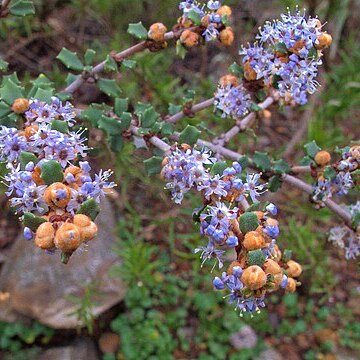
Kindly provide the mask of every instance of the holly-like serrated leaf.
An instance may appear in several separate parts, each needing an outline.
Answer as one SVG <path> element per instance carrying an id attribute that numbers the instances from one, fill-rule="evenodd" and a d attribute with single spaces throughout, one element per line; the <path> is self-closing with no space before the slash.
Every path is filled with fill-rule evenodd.
<path id="1" fill-rule="evenodd" d="M 103 114 L 104 110 L 99 107 L 95 104 L 89 107 L 81 112 L 81 118 L 86 120 L 90 122 L 93 127 L 98 127 L 98 123 L 100 119 Z"/>
<path id="2" fill-rule="evenodd" d="M 267 171 L 271 170 L 271 162 L 267 153 L 260 152 L 256 151 L 253 158 L 253 161 L 257 168 L 258 168 L 262 171 Z"/>
<path id="3" fill-rule="evenodd" d="M 57 161 L 53 160 L 48 160 L 41 165 L 41 173 L 40 177 L 44 180 L 45 184 L 50 185 L 56 182 L 62 182 L 64 178 L 64 176 L 63 171 L 61 166 Z"/>
<path id="4" fill-rule="evenodd" d="M 247 261 L 250 266 L 252 265 L 256 265 L 261 267 L 264 263 L 266 259 L 266 258 L 262 250 L 260 249 L 256 249 L 258 250 L 249 251 L 248 253 L 248 257 Z"/>
<path id="5" fill-rule="evenodd" d="M 244 71 L 242 67 L 235 62 L 228 68 L 228 69 L 230 73 L 240 78 L 241 77 L 243 76 Z"/>
<path id="6" fill-rule="evenodd" d="M 19 158 L 22 171 L 23 170 L 24 170 L 26 165 L 30 162 L 32 162 L 35 164 L 37 164 L 39 160 L 38 159 L 33 153 L 23 151 L 22 153 L 21 151 Z"/>
<path id="7" fill-rule="evenodd" d="M 112 136 L 117 135 L 121 135 L 122 131 L 122 127 L 121 122 L 117 119 L 110 117 L 109 117 L 102 115 L 98 123 L 98 127 L 106 132 L 107 135 Z"/>
<path id="8" fill-rule="evenodd" d="M 176 43 L 176 54 L 182 59 L 184 59 L 186 55 L 187 51 L 187 50 L 183 44 L 182 44 L 180 40 L 179 39 Z"/>
<path id="9" fill-rule="evenodd" d="M 128 31 L 128 33 L 138 39 L 145 40 L 148 38 L 148 32 L 144 26 L 143 26 L 142 22 L 137 22 L 139 23 L 135 23 L 129 24 Z"/>
<path id="10" fill-rule="evenodd" d="M 199 12 L 192 10 L 191 9 L 188 13 L 188 19 L 190 19 L 194 25 L 201 25 L 201 16 Z"/>
<path id="11" fill-rule="evenodd" d="M 313 159 L 308 156 L 303 157 L 300 161 L 299 164 L 299 165 L 304 166 L 308 166 L 314 163 Z"/>
<path id="12" fill-rule="evenodd" d="M 181 111 L 182 111 L 183 107 L 180 105 L 175 105 L 170 103 L 168 109 L 168 113 L 171 115 L 173 115 Z"/>
<path id="13" fill-rule="evenodd" d="M 288 50 L 285 44 L 286 43 L 281 42 L 277 42 L 275 46 L 276 53 L 277 52 L 281 52 L 279 53 L 287 54 Z"/>
<path id="14" fill-rule="evenodd" d="M 174 128 L 173 124 L 167 123 L 162 123 L 161 126 L 161 134 L 165 136 L 168 136 L 173 134 L 174 132 Z"/>
<path id="15" fill-rule="evenodd" d="M 134 69 L 136 67 L 137 63 L 135 60 L 128 59 L 124 59 L 121 64 L 122 67 L 126 69 Z"/>
<path id="16" fill-rule="evenodd" d="M 202 132 L 195 127 L 191 125 L 187 125 L 187 127 L 180 133 L 180 137 L 179 139 L 180 143 L 185 143 L 190 145 L 194 145 L 197 141 L 199 138 Z"/>
<path id="17" fill-rule="evenodd" d="M 356 229 L 360 226 L 360 211 L 359 211 L 355 213 L 352 218 L 352 226 L 355 230 Z"/>
<path id="18" fill-rule="evenodd" d="M 93 64 L 96 53 L 96 51 L 92 49 L 87 49 L 84 56 L 85 65 L 89 66 Z"/>
<path id="19" fill-rule="evenodd" d="M 82 71 L 84 68 L 84 66 L 80 60 L 75 52 L 71 52 L 71 51 L 63 47 L 61 51 L 56 58 L 59 60 L 69 69 L 77 71 Z"/>
<path id="20" fill-rule="evenodd" d="M 120 136 L 110 136 L 108 139 L 108 141 L 111 151 L 117 153 L 121 152 L 124 146 L 124 141 L 122 137 Z"/>
<path id="21" fill-rule="evenodd" d="M 80 207 L 76 213 L 85 215 L 91 218 L 93 222 L 95 220 L 100 211 L 100 207 L 98 203 L 93 199 L 89 199 L 82 203 Z"/>
<path id="22" fill-rule="evenodd" d="M 253 212 L 246 212 L 240 216 L 240 229 L 243 234 L 247 233 L 248 232 L 256 230 L 256 229 L 259 225 L 259 221 L 255 213 Z"/>
<path id="23" fill-rule="evenodd" d="M 334 180 L 336 178 L 337 174 L 337 172 L 330 166 L 326 166 L 324 170 L 324 172 L 323 174 L 325 179 L 330 180 Z"/>
<path id="24" fill-rule="evenodd" d="M 144 161 L 145 167 L 148 174 L 148 175 L 152 175 L 160 173 L 162 166 L 162 164 L 163 158 L 158 156 L 154 156 Z"/>
<path id="25" fill-rule="evenodd" d="M 117 71 L 118 67 L 118 66 L 115 60 L 109 55 L 107 55 L 104 66 L 105 71 L 109 72 L 116 71 Z"/>
<path id="26" fill-rule="evenodd" d="M 30 228 L 34 233 L 42 223 L 47 222 L 46 219 L 43 218 L 35 215 L 29 212 L 25 212 L 23 216 L 23 222 L 24 226 Z"/>
<path id="27" fill-rule="evenodd" d="M 15 16 L 24 16 L 31 15 L 35 14 L 35 9 L 33 3 L 33 1 L 25 0 L 18 0 L 11 5 L 9 10 L 10 14 L 14 15 Z"/>
<path id="28" fill-rule="evenodd" d="M 228 167 L 227 163 L 223 161 L 217 161 L 211 168 L 211 174 L 216 175 L 222 175 L 224 170 Z"/>
<path id="29" fill-rule="evenodd" d="M 281 260 L 284 262 L 289 262 L 287 261 L 291 260 L 292 256 L 292 251 L 288 249 L 285 249 L 282 256 Z"/>
<path id="30" fill-rule="evenodd" d="M 115 100 L 114 107 L 114 111 L 116 115 L 120 116 L 125 112 L 128 110 L 128 98 L 123 99 L 117 98 Z"/>
<path id="31" fill-rule="evenodd" d="M 252 102 L 250 105 L 250 108 L 249 108 L 251 112 L 257 112 L 263 110 L 262 107 L 261 107 L 256 103 Z"/>
<path id="32" fill-rule="evenodd" d="M 277 192 L 280 188 L 282 184 L 281 178 L 279 176 L 275 175 L 271 177 L 268 183 L 268 186 L 267 186 L 270 192 Z"/>
<path id="33" fill-rule="evenodd" d="M 51 128 L 52 130 L 56 130 L 62 133 L 67 134 L 69 131 L 68 123 L 66 121 L 60 120 L 52 120 L 51 123 Z"/>
<path id="34" fill-rule="evenodd" d="M 0 101 L 0 118 L 1 118 L 11 113 L 12 110 L 11 109 L 10 105 L 5 103 L 4 101 Z"/>
<path id="35" fill-rule="evenodd" d="M 314 140 L 304 145 L 305 150 L 307 155 L 312 158 L 316 157 L 315 156 L 321 149 Z"/>
<path id="36" fill-rule="evenodd" d="M 160 116 L 154 109 L 152 106 L 148 108 L 142 113 L 142 114 L 140 118 L 142 127 L 146 128 L 150 128 L 151 127 L 159 120 Z"/>
<path id="37" fill-rule="evenodd" d="M 0 94 L 1 100 L 5 101 L 7 104 L 12 105 L 14 101 L 18 98 L 23 98 L 24 96 L 22 87 L 18 84 L 14 82 L 12 78 L 9 77 L 7 78 L 4 77 L 3 81 L 2 86 L 0 89 Z"/>
<path id="38" fill-rule="evenodd" d="M 99 89 L 107 95 L 111 97 L 117 97 L 120 95 L 121 91 L 121 90 L 117 83 L 114 79 L 108 79 L 102 78 L 97 81 L 97 82 Z"/>
<path id="39" fill-rule="evenodd" d="M 253 203 L 250 207 L 246 209 L 246 212 L 260 211 L 261 207 L 261 202 L 257 202 Z"/>
<path id="40" fill-rule="evenodd" d="M 0 58 L 0 72 L 7 71 L 8 67 L 9 64 L 4 60 Z"/>
<path id="41" fill-rule="evenodd" d="M 244 169 L 249 165 L 250 161 L 248 157 L 244 155 L 245 156 L 241 156 L 238 161 L 238 162 L 241 166 L 243 170 Z"/>
<path id="42" fill-rule="evenodd" d="M 282 159 L 278 160 L 273 162 L 273 169 L 276 173 L 283 174 L 288 173 L 291 171 L 291 167 Z"/>
<path id="43" fill-rule="evenodd" d="M 52 89 L 48 89 L 38 88 L 35 93 L 34 98 L 38 99 L 39 100 L 43 101 L 49 104 L 50 102 L 51 104 L 51 97 L 53 96 L 54 92 L 54 90 Z"/>

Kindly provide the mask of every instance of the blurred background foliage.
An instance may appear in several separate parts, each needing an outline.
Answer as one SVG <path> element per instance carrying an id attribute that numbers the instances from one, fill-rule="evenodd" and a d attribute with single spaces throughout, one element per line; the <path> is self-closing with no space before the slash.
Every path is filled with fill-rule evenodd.
<path id="1" fill-rule="evenodd" d="M 142 162 L 144 152 L 133 153 L 133 144 L 127 144 L 119 156 L 111 156 L 106 149 L 99 147 L 97 161 L 111 163 L 114 170 L 119 193 L 116 203 L 121 217 L 118 226 L 118 245 L 113 249 L 123 260 L 123 265 L 112 269 L 112 276 L 121 277 L 129 287 L 123 307 L 116 310 L 111 321 L 101 322 L 91 316 L 92 305 L 91 298 L 97 287 L 90 284 L 84 298 L 74 300 L 79 318 L 86 326 L 82 334 L 97 340 L 104 331 L 111 331 L 121 336 L 117 354 L 102 354 L 105 360 L 126 359 L 229 359 L 234 360 L 261 359 L 264 350 L 269 347 L 289 359 L 355 359 L 360 357 L 359 296 L 356 290 L 358 277 L 355 263 L 345 261 L 342 252 L 326 242 L 326 231 L 336 222 L 326 210 L 316 211 L 305 201 L 299 202 L 299 193 L 289 188 L 284 188 L 281 194 L 269 196 L 280 207 L 281 229 L 280 245 L 291 247 L 297 260 L 305 265 L 299 294 L 271 297 L 268 308 L 253 318 L 241 318 L 223 300 L 220 293 L 212 292 L 211 277 L 191 250 L 202 241 L 191 219 L 191 209 L 199 204 L 197 197 L 191 194 L 180 208 L 171 204 L 160 180 L 146 177 Z M 310 0 L 306 1 L 242 1 L 228 0 L 226 4 L 235 7 L 234 25 L 237 35 L 236 45 L 227 50 L 215 44 L 203 49 L 190 51 L 184 61 L 176 57 L 173 47 L 156 54 L 143 53 L 136 56 L 137 66 L 132 70 L 124 69 L 117 77 L 124 94 L 134 106 L 137 101 L 151 102 L 159 112 L 166 113 L 169 103 L 178 104 L 188 89 L 197 89 L 196 99 L 203 99 L 212 95 L 217 80 L 232 62 L 238 60 L 238 50 L 241 44 L 252 40 L 257 28 L 266 20 L 276 17 L 287 8 L 306 7 L 312 15 L 317 14 L 334 36 L 334 46 L 326 56 L 321 91 L 317 98 L 304 142 L 314 139 L 323 147 L 332 150 L 359 138 L 360 94 L 359 1 Z M 160 20 L 171 28 L 179 15 L 176 0 L 73 0 L 35 0 L 37 15 L 21 19 L 8 18 L 0 20 L 0 54 L 25 82 L 44 72 L 60 89 L 65 79 L 65 69 L 54 59 L 63 46 L 83 54 L 89 46 L 97 51 L 97 61 L 101 61 L 110 51 L 123 49 L 134 42 L 126 32 L 129 22 L 142 21 L 146 27 Z M 233 146 L 238 150 L 252 152 L 257 147 L 280 156 L 293 133 L 302 123 L 304 109 L 273 111 L 272 120 L 259 126 L 257 138 L 250 132 L 240 135 Z M 0 347 L 7 359 L 36 359 L 38 350 L 55 336 L 59 338 L 68 336 L 34 323 L 27 326 L 20 323 L 10 324 L 0 322 Z M 209 110 L 185 122 L 204 122 L 204 132 L 218 133 L 229 126 L 225 121 L 220 123 Z M 236 349 L 230 337 L 248 325 L 256 331 L 255 344 L 249 348 Z M 77 105 L 109 100 L 93 88 L 85 86 L 75 99 Z M 301 143 L 292 156 L 294 163 L 301 155 Z M 350 193 L 349 200 L 357 200 Z"/>

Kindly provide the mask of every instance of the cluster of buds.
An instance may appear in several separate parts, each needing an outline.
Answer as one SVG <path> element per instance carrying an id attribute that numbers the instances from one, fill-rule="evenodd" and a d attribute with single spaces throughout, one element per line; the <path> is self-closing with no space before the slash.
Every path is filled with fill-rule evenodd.
<path id="1" fill-rule="evenodd" d="M 92 178 L 90 164 L 86 161 L 81 161 L 86 154 L 88 148 L 85 144 L 87 140 L 82 129 L 76 132 L 68 130 L 75 125 L 75 111 L 70 103 L 63 104 L 58 98 L 53 98 L 50 104 L 38 100 L 16 99 L 12 107 L 14 112 L 22 115 L 24 119 L 24 128 L 20 131 L 15 128 L 0 127 L 0 161 L 7 161 L 8 174 L 4 178 L 4 184 L 8 187 L 7 196 L 11 197 L 10 204 L 22 218 L 24 225 L 24 237 L 28 240 L 34 239 L 35 245 L 49 253 L 53 253 L 58 248 L 62 253 L 62 258 L 65 263 L 74 251 L 82 244 L 91 240 L 97 235 L 97 227 L 94 221 L 99 211 L 100 199 L 116 185 L 108 181 L 112 171 L 101 171 Z"/>
<path id="2" fill-rule="evenodd" d="M 316 153 L 314 160 L 316 165 L 314 175 L 316 178 L 316 183 L 313 190 L 312 199 L 316 202 L 321 203 L 333 196 L 333 194 L 340 196 L 347 194 L 349 190 L 355 186 L 360 184 L 359 170 L 360 164 L 360 145 L 354 145 L 354 146 L 341 149 L 341 159 L 330 166 L 331 158 L 331 154 L 323 150 Z"/>
<path id="3" fill-rule="evenodd" d="M 332 242 L 341 248 L 345 250 L 345 258 L 349 260 L 350 259 L 354 259 L 360 255 L 360 226 L 359 224 L 355 230 L 353 230 L 346 226 L 341 226 L 333 227 L 330 232 L 328 240 Z M 359 201 L 353 205 L 349 205 L 348 209 L 353 219 L 360 214 L 360 201 Z"/>
<path id="4" fill-rule="evenodd" d="M 300 276 L 302 270 L 299 264 L 291 260 L 291 252 L 285 251 L 283 256 L 276 244 L 276 240 L 280 233 L 278 222 L 270 216 L 278 214 L 275 205 L 268 203 L 261 212 L 258 197 L 265 192 L 265 184 L 260 183 L 260 174 L 254 173 L 244 173 L 240 164 L 235 161 L 229 168 L 225 163 L 217 161 L 208 150 L 191 148 L 189 145 L 183 144 L 179 147 L 175 145 L 171 150 L 171 154 L 165 157 L 161 174 L 176 203 L 181 203 L 185 193 L 194 187 L 201 193 L 203 200 L 203 206 L 194 210 L 193 216 L 194 220 L 200 223 L 200 233 L 208 239 L 208 245 L 194 249 L 200 256 L 203 265 L 209 261 L 214 261 L 212 271 L 217 264 L 220 270 L 224 267 L 225 254 L 228 250 L 236 253 L 236 260 L 230 264 L 228 271 L 223 273 L 221 278 L 217 277 L 213 281 L 215 288 L 220 290 L 226 287 L 231 291 L 230 298 L 231 303 L 236 302 L 236 310 L 253 312 L 257 311 L 259 307 L 264 306 L 264 297 L 266 292 L 275 290 L 282 287 L 291 292 L 296 291 L 296 286 L 300 284 L 294 278 Z M 246 210 L 247 198 L 259 210 L 255 211 Z"/>
<path id="5" fill-rule="evenodd" d="M 180 38 L 181 43 L 188 48 L 198 45 L 201 41 L 205 40 L 206 42 L 218 40 L 225 46 L 231 46 L 234 40 L 234 31 L 229 25 L 229 21 L 232 14 L 232 9 L 228 6 L 222 6 L 220 1 L 209 0 L 204 4 L 194 0 L 186 0 L 180 2 L 179 7 L 183 12 L 183 15 L 179 18 L 178 23 L 181 28 L 184 29 Z"/>
<path id="6" fill-rule="evenodd" d="M 230 116 L 237 119 L 240 114 L 246 114 L 251 105 L 249 92 L 254 95 L 257 91 L 265 91 L 270 94 L 283 105 L 302 105 L 308 102 L 308 94 L 312 94 L 316 91 L 318 84 L 315 79 L 318 73 L 318 68 L 322 63 L 323 50 L 332 44 L 332 36 L 322 30 L 322 25 L 317 18 L 307 18 L 297 10 L 295 14 L 282 14 L 280 20 L 266 23 L 257 36 L 258 42 L 241 49 L 240 53 L 243 57 L 243 76 L 241 80 L 229 74 L 220 82 L 216 95 L 215 107 L 221 111 L 224 117 Z"/>

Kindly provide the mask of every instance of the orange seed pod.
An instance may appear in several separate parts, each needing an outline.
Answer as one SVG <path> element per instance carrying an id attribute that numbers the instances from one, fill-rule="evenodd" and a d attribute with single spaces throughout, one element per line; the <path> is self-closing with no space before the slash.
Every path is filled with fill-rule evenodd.
<path id="1" fill-rule="evenodd" d="M 241 281 L 243 282 L 245 286 L 251 290 L 257 290 L 261 288 L 266 284 L 267 278 L 265 273 L 260 267 L 256 265 L 253 265 L 245 269 L 241 277 Z"/>
<path id="2" fill-rule="evenodd" d="M 157 42 L 162 42 L 166 39 L 165 38 L 164 36 L 167 31 L 167 29 L 165 25 L 161 23 L 153 23 L 155 24 L 151 25 L 148 33 L 148 37 L 153 40 Z"/>
<path id="3" fill-rule="evenodd" d="M 56 232 L 54 242 L 56 247 L 65 253 L 70 253 L 76 250 L 81 244 L 81 237 L 80 232 L 77 226 L 71 223 L 66 223 L 62 224 Z"/>
<path id="4" fill-rule="evenodd" d="M 233 44 L 235 36 L 233 29 L 230 27 L 226 27 L 225 29 L 220 32 L 219 38 L 221 43 L 225 46 L 230 46 Z"/>
<path id="5" fill-rule="evenodd" d="M 288 274 L 289 277 L 298 277 L 300 276 L 302 272 L 302 268 L 300 264 L 292 260 L 289 260 L 287 263 L 288 267 L 286 270 Z"/>
<path id="6" fill-rule="evenodd" d="M 44 199 L 45 201 L 50 207 L 55 208 L 65 208 L 69 202 L 71 197 L 71 192 L 69 188 L 65 185 L 59 182 L 56 182 L 47 187 L 44 193 Z"/>
<path id="7" fill-rule="evenodd" d="M 196 33 L 189 30 L 186 30 L 181 34 L 180 39 L 181 43 L 185 45 L 185 46 L 189 48 L 193 47 L 197 45 L 199 41 L 199 35 Z"/>
<path id="8" fill-rule="evenodd" d="M 244 238 L 243 245 L 248 251 L 259 249 L 265 246 L 265 239 L 259 232 L 255 231 L 251 231 L 247 233 L 246 233 Z"/>
<path id="9" fill-rule="evenodd" d="M 21 114 L 26 112 L 29 108 L 29 100 L 25 98 L 17 98 L 13 103 L 11 109 L 12 107 L 12 111 L 18 114 Z"/>
<path id="10" fill-rule="evenodd" d="M 55 230 L 53 226 L 50 222 L 43 222 L 38 228 L 35 235 L 35 245 L 42 249 L 47 250 L 53 249 L 55 246 L 54 242 L 55 234 Z"/>
<path id="11" fill-rule="evenodd" d="M 323 166 L 329 163 L 331 159 L 331 156 L 329 152 L 323 150 L 321 151 L 320 151 L 316 154 L 314 159 L 316 163 L 320 166 Z"/>

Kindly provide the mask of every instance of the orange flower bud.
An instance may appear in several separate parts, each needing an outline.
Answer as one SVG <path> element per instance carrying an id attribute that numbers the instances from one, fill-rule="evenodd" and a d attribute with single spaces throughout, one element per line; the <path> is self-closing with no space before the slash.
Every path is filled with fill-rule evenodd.
<path id="1" fill-rule="evenodd" d="M 225 16 L 225 15 L 229 17 L 232 15 L 232 10 L 229 6 L 223 5 L 225 6 L 222 6 L 218 9 L 216 13 L 221 16 Z"/>
<path id="2" fill-rule="evenodd" d="M 287 291 L 285 292 L 289 292 L 292 293 L 296 291 L 297 283 L 293 278 L 289 277 L 288 279 L 288 283 L 285 289 Z"/>
<path id="3" fill-rule="evenodd" d="M 302 268 L 300 264 L 292 260 L 289 260 L 287 263 L 288 267 L 286 270 L 288 274 L 289 277 L 298 277 L 300 276 L 302 272 Z"/>
<path id="4" fill-rule="evenodd" d="M 63 252 L 66 253 L 70 253 L 76 250 L 82 243 L 81 238 L 80 232 L 77 226 L 68 222 L 61 225 L 57 231 L 55 235 L 55 246 Z"/>
<path id="5" fill-rule="evenodd" d="M 315 48 L 318 50 L 322 50 L 329 47 L 331 45 L 332 41 L 332 37 L 330 34 L 323 32 L 325 33 L 323 33 L 317 37 L 317 43 L 315 43 Z"/>
<path id="6" fill-rule="evenodd" d="M 278 226 L 279 224 L 277 220 L 272 218 L 268 218 L 265 223 L 266 225 L 271 226 Z"/>
<path id="7" fill-rule="evenodd" d="M 273 260 L 276 260 L 274 261 L 279 262 L 281 260 L 282 254 L 281 250 L 279 249 L 278 245 L 275 245 L 274 248 L 274 255 Z"/>
<path id="8" fill-rule="evenodd" d="M 300 50 L 303 49 L 306 44 L 306 41 L 303 39 L 301 40 L 296 41 L 296 42 L 293 47 L 288 50 L 292 52 L 295 53 L 293 54 L 299 55 Z"/>
<path id="9" fill-rule="evenodd" d="M 157 42 L 162 42 L 166 39 L 165 38 L 164 36 L 167 31 L 167 29 L 165 25 L 161 23 L 156 23 L 152 25 L 151 25 L 148 33 L 148 37 L 153 40 Z"/>
<path id="10" fill-rule="evenodd" d="M 79 229 L 82 241 L 89 241 L 91 240 L 97 235 L 98 229 L 97 225 L 87 216 L 82 214 L 77 214 L 79 215 L 75 215 L 73 221 L 74 223 L 78 228 Z"/>
<path id="11" fill-rule="evenodd" d="M 197 45 L 199 41 L 199 35 L 196 33 L 189 30 L 186 30 L 181 34 L 180 39 L 181 43 L 185 45 L 185 46 L 189 48 L 193 47 Z"/>
<path id="12" fill-rule="evenodd" d="M 66 176 L 66 175 L 70 173 L 75 176 L 81 174 L 82 172 L 81 168 L 76 166 L 69 166 L 69 167 L 65 169 L 64 176 L 65 178 Z"/>
<path id="13" fill-rule="evenodd" d="M 283 278 L 283 274 L 281 271 L 280 273 L 274 274 L 274 288 L 275 290 L 279 288 L 282 282 Z"/>
<path id="14" fill-rule="evenodd" d="M 37 166 L 34 169 L 33 173 L 32 171 L 32 179 L 35 183 L 37 186 L 44 185 L 45 183 L 43 179 L 42 179 L 40 175 L 41 175 L 41 168 Z"/>
<path id="15" fill-rule="evenodd" d="M 54 242 L 55 234 L 55 230 L 53 226 L 50 222 L 43 222 L 38 228 L 35 235 L 35 245 L 42 249 L 47 250 L 53 249 L 55 246 Z"/>
<path id="16" fill-rule="evenodd" d="M 254 211 L 254 212 L 256 215 L 258 220 L 261 220 L 264 216 L 264 212 L 260 211 Z"/>
<path id="17" fill-rule="evenodd" d="M 277 262 L 271 259 L 267 259 L 264 264 L 263 267 L 264 270 L 266 274 L 271 274 L 275 276 L 277 274 L 282 273 L 282 272 L 281 268 Z"/>
<path id="18" fill-rule="evenodd" d="M 243 242 L 243 246 L 249 251 L 259 249 L 265 246 L 265 239 L 259 232 L 255 231 L 251 231 L 247 233 L 246 232 Z"/>
<path id="19" fill-rule="evenodd" d="M 21 114 L 26 112 L 29 108 L 29 100 L 25 98 L 17 98 L 13 103 L 11 109 L 12 107 L 12 111 L 18 114 Z"/>
<path id="20" fill-rule="evenodd" d="M 245 79 L 249 81 L 253 81 L 257 79 L 257 74 L 255 70 L 251 67 L 250 60 L 248 60 L 244 65 L 244 75 Z"/>
<path id="21" fill-rule="evenodd" d="M 202 27 L 203 26 L 207 28 L 209 26 L 210 22 L 210 15 L 205 15 L 201 20 Z"/>
<path id="22" fill-rule="evenodd" d="M 239 82 L 237 77 L 233 75 L 229 74 L 224 76 L 219 79 L 219 86 L 226 88 L 229 84 L 230 85 L 235 87 L 239 85 Z"/>
<path id="23" fill-rule="evenodd" d="M 323 166 L 329 163 L 331 159 L 331 156 L 329 152 L 323 150 L 321 151 L 320 151 L 316 154 L 314 159 L 316 163 L 320 166 Z"/>
<path id="24" fill-rule="evenodd" d="M 38 125 L 33 125 L 26 127 L 24 133 L 24 135 L 27 141 L 29 141 L 32 136 L 36 133 L 39 128 Z"/>
<path id="25" fill-rule="evenodd" d="M 71 197 L 71 192 L 69 188 L 65 185 L 59 182 L 56 182 L 47 187 L 44 193 L 44 199 L 45 201 L 50 207 L 55 208 L 65 208 L 69 202 Z"/>
<path id="26" fill-rule="evenodd" d="M 234 41 L 235 35 L 233 29 L 230 27 L 226 27 L 225 29 L 220 32 L 219 38 L 221 43 L 226 46 L 231 46 Z"/>
<path id="27" fill-rule="evenodd" d="M 245 269 L 241 277 L 241 281 L 243 282 L 245 286 L 251 290 L 257 290 L 261 288 L 266 284 L 267 278 L 266 274 L 265 273 L 260 267 L 256 265 L 253 265 Z"/>

